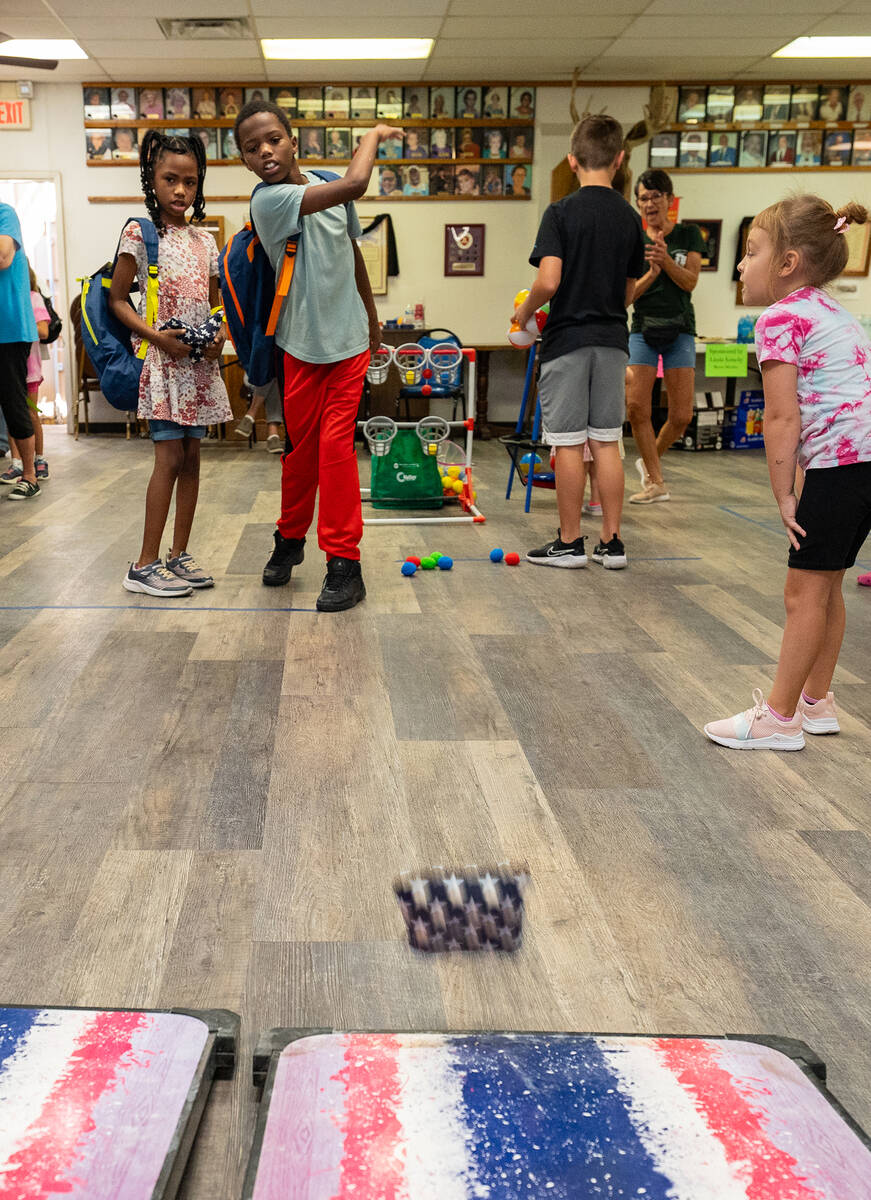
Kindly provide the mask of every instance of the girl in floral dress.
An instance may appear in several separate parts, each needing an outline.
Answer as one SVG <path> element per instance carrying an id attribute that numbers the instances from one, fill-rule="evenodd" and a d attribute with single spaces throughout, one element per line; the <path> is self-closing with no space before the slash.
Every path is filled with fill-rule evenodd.
<path id="1" fill-rule="evenodd" d="M 178 138 L 150 129 L 143 138 L 140 159 L 145 206 L 159 234 L 157 319 L 150 325 L 131 307 L 127 299 L 134 280 L 138 280 L 140 298 L 147 295 L 148 262 L 139 222 L 128 223 L 122 236 L 110 293 L 110 306 L 114 315 L 131 330 L 134 354 L 144 339 L 149 343 L 140 380 L 138 415 L 148 421 L 155 454 L 154 469 L 147 489 L 144 536 L 140 554 L 122 581 L 127 590 L 165 598 L 188 595 L 193 588 L 213 587 L 214 580 L 187 550 L 199 489 L 200 443 L 208 425 L 229 420 L 232 414 L 218 364 L 227 329 L 222 324 L 203 354 L 185 340 L 220 310 L 217 246 L 211 234 L 187 223 L 185 214 L 192 205 L 195 221 L 204 215 L 205 152 L 199 139 Z M 165 563 L 160 559 L 160 546 L 173 492 L 177 495 L 173 539 Z M 182 328 L 164 327 L 174 318 Z"/>
<path id="2" fill-rule="evenodd" d="M 848 260 L 846 232 L 851 224 L 865 224 L 870 216 L 863 206 L 851 202 L 836 211 L 821 198 L 804 194 L 779 202 L 757 215 L 749 233 L 745 257 L 739 265 L 746 305 L 769 305 L 756 324 L 756 348 L 765 394 L 764 436 L 770 479 L 790 545 L 785 593 L 786 622 L 774 682 L 766 702 L 760 689 L 753 690 L 754 707 L 732 717 L 705 725 L 705 735 L 722 746 L 739 749 L 799 750 L 805 746 L 804 734 L 835 734 L 840 730 L 831 684 L 844 633 L 846 615 L 841 584 L 871 530 L 871 342 L 859 322 L 823 289 L 844 270 Z M 795 493 L 796 465 L 803 467 L 804 481 L 799 500 Z"/>

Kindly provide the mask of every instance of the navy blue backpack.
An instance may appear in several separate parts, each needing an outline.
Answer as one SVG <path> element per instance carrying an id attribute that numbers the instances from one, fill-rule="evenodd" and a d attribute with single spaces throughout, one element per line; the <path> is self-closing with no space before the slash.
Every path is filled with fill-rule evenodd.
<path id="1" fill-rule="evenodd" d="M 111 406 L 123 411 L 135 411 L 138 404 L 140 375 L 149 343 L 143 339 L 138 352 L 134 355 L 131 340 L 131 331 L 112 314 L 109 307 L 109 291 L 118 255 L 117 247 L 115 257 L 92 275 L 82 279 L 81 317 L 84 346 L 99 378 L 101 391 Z M 158 235 L 154 224 L 146 218 L 137 217 L 126 220 L 121 235 L 131 221 L 139 221 L 148 261 L 148 277 L 144 318 L 149 325 L 156 325 L 158 302 Z M 135 282 L 132 290 L 139 290 Z"/>
<path id="2" fill-rule="evenodd" d="M 278 280 L 249 215 L 249 220 L 239 232 L 231 236 L 219 255 L 219 277 L 227 325 L 238 357 L 252 387 L 263 387 L 276 377 L 274 335 L 281 309 L 291 285 L 299 234 L 288 238 Z M 317 170 L 310 172 L 325 182 L 340 178 L 334 172 Z M 254 189 L 252 196 L 262 187 L 275 185 L 260 183 Z"/>

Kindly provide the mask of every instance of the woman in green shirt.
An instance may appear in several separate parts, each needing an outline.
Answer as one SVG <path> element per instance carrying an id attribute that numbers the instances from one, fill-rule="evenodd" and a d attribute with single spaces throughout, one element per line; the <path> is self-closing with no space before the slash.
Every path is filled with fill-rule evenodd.
<path id="1" fill-rule="evenodd" d="M 642 482 L 642 490 L 630 497 L 630 502 L 647 504 L 671 499 L 662 475 L 661 456 L 684 432 L 693 415 L 695 362 L 695 316 L 690 296 L 698 281 L 704 245 L 700 230 L 695 225 L 676 223 L 667 218 L 674 194 L 670 177 L 663 170 L 651 169 L 639 175 L 635 188 L 636 201 L 646 225 L 645 250 L 648 271 L 635 285 L 627 378 L 627 415 L 641 456 L 636 463 Z M 651 421 L 652 394 L 661 354 L 669 415 L 656 438 Z"/>

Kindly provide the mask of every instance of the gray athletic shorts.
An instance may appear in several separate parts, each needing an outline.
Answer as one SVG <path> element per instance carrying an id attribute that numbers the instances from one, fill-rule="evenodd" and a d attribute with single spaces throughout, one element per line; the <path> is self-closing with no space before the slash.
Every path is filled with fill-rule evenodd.
<path id="1" fill-rule="evenodd" d="M 612 347 L 587 346 L 577 349 L 542 365 L 539 386 L 544 431 L 543 440 L 551 446 L 582 445 L 589 438 L 602 442 L 620 441 L 625 415 L 625 370 L 629 355 L 624 350 Z"/>

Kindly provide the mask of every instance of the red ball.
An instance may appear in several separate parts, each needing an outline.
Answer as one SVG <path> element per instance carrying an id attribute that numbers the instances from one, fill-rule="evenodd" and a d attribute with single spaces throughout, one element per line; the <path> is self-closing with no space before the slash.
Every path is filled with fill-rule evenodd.
<path id="1" fill-rule="evenodd" d="M 506 564 L 511 566 L 518 565 L 520 561 L 520 557 L 518 553 L 514 552 L 506 553 L 504 559 Z"/>
<path id="2" fill-rule="evenodd" d="M 428 384 L 424 384 L 421 388 L 421 393 L 423 396 L 427 396 L 431 395 L 432 391 L 432 387 Z"/>
<path id="3" fill-rule="evenodd" d="M 430 368 L 426 368 L 422 371 L 422 375 L 424 379 L 428 379 L 432 378 L 433 374 L 432 370 Z"/>
<path id="4" fill-rule="evenodd" d="M 412 563 L 419 568 L 421 565 L 421 558 L 414 556 L 408 556 L 405 561 Z"/>

